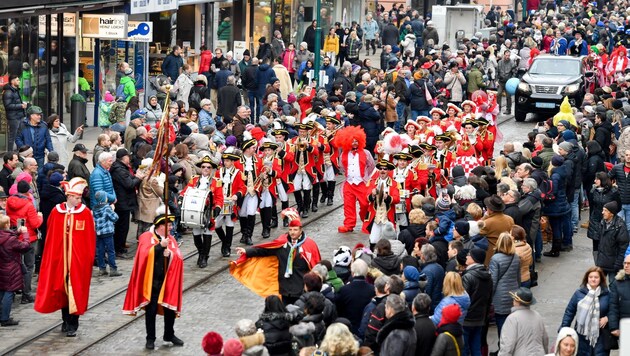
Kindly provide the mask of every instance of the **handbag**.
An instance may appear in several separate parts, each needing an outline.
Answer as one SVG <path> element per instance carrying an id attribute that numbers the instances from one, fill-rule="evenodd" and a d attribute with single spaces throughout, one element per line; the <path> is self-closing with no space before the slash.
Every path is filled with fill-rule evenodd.
<path id="1" fill-rule="evenodd" d="M 608 326 L 607 326 L 600 330 L 600 336 L 603 340 L 604 349 L 607 351 L 614 350 L 618 350 L 619 348 L 619 338 L 611 334 L 611 331 Z"/>
<path id="2" fill-rule="evenodd" d="M 456 351 L 457 356 L 461 356 L 461 352 L 460 351 L 459 346 L 455 337 L 449 332 L 444 332 L 444 334 L 448 335 L 452 340 L 454 344 Z"/>
<path id="3" fill-rule="evenodd" d="M 434 98 L 433 97 L 428 89 L 426 81 L 424 82 L 425 92 L 425 97 L 428 103 L 430 101 L 433 107 L 437 107 L 437 100 Z"/>

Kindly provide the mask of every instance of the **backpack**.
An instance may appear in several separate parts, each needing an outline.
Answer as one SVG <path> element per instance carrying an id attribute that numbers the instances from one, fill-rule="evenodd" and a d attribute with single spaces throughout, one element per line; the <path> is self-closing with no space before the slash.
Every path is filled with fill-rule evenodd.
<path id="1" fill-rule="evenodd" d="M 123 98 L 126 102 L 127 96 L 124 90 L 125 89 L 125 85 L 123 84 L 119 84 L 116 90 L 116 99 L 119 98 Z"/>
<path id="2" fill-rule="evenodd" d="M 202 99 L 201 96 L 198 91 L 194 90 L 191 90 L 188 100 L 189 106 L 198 110 L 202 107 L 201 106 L 200 103 Z"/>
<path id="3" fill-rule="evenodd" d="M 544 202 L 549 202 L 555 200 L 555 196 L 553 192 L 553 182 L 552 180 L 548 178 L 544 178 L 541 182 L 539 188 L 541 192 L 541 197 Z"/>

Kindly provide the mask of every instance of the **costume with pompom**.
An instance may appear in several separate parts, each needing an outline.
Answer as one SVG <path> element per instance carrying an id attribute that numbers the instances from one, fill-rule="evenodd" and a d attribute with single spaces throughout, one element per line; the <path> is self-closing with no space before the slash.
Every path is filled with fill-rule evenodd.
<path id="1" fill-rule="evenodd" d="M 608 77 L 610 83 L 614 82 L 617 76 L 623 75 L 628 66 L 627 50 L 624 46 L 620 46 L 612 52 L 609 60 L 606 66 L 606 73 Z"/>
<path id="2" fill-rule="evenodd" d="M 366 136 L 365 132 L 361 127 L 353 126 L 348 126 L 338 131 L 332 145 L 341 151 L 339 158 L 339 170 L 344 173 L 346 178 L 343 186 L 344 208 L 344 220 L 343 225 L 338 228 L 338 232 L 349 232 L 353 230 L 356 224 L 356 203 L 359 202 L 359 214 L 362 221 L 367 213 L 368 204 L 367 197 L 368 192 L 366 184 L 375 166 L 374 160 L 369 151 L 365 149 L 366 143 Z"/>
<path id="3" fill-rule="evenodd" d="M 370 244 L 375 244 L 381 237 L 381 232 L 387 221 L 395 222 L 395 205 L 400 202 L 399 190 L 397 182 L 392 177 L 392 171 L 390 171 L 383 177 L 379 170 L 375 170 L 372 175 L 368 183 L 367 188 L 369 205 L 368 206 L 368 213 L 364 220 L 362 232 L 369 233 Z"/>

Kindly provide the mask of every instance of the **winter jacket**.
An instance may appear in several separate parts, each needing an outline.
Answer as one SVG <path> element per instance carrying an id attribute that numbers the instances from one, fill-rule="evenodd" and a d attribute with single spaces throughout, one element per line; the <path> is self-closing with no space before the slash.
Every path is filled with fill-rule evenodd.
<path id="1" fill-rule="evenodd" d="M 430 356 L 436 339 L 436 330 L 435 326 L 428 315 L 424 314 L 417 314 L 414 316 L 415 320 L 415 324 L 414 328 L 416 333 L 416 356 Z"/>
<path id="2" fill-rule="evenodd" d="M 482 89 L 486 87 L 486 85 L 483 80 L 483 73 L 478 68 L 473 66 L 473 68 L 468 72 L 467 83 L 468 83 L 467 90 L 469 94 L 471 94 L 476 91 Z"/>
<path id="3" fill-rule="evenodd" d="M 426 93 L 427 88 L 430 93 L 431 93 L 432 97 L 436 97 L 437 92 L 432 83 L 424 78 L 419 80 L 415 80 L 409 87 L 410 95 L 410 106 L 411 110 L 418 111 L 428 111 L 433 107 L 431 102 L 427 100 Z"/>
<path id="4" fill-rule="evenodd" d="M 526 194 L 522 196 L 518 203 L 518 207 L 521 213 L 522 225 L 526 232 L 528 241 L 534 241 L 540 226 L 540 219 L 542 206 L 540 190 L 536 189 L 535 191 Z"/>
<path id="5" fill-rule="evenodd" d="M 388 276 L 400 274 L 400 261 L 399 257 L 393 254 L 388 255 L 381 255 L 377 256 L 372 260 L 371 265 L 372 267 L 376 268 L 384 274 Z"/>
<path id="6" fill-rule="evenodd" d="M 366 346 L 372 348 L 376 347 L 376 338 L 385 321 L 385 302 L 388 295 L 384 295 L 380 296 L 376 296 L 365 306 L 360 326 L 357 334 L 363 341 L 361 346 Z"/>
<path id="7" fill-rule="evenodd" d="M 9 291 L 10 292 L 20 290 L 23 288 L 22 259 L 21 255 L 29 250 L 31 247 L 29 242 L 20 240 L 17 233 L 7 229 L 8 230 L 0 230 L 0 291 Z"/>
<path id="8" fill-rule="evenodd" d="M 415 239 L 422 237 L 425 237 L 426 229 L 425 224 L 416 224 L 410 223 L 406 229 L 401 231 L 398 236 L 398 240 L 402 242 L 405 246 L 408 255 L 411 255 L 415 243 Z"/>
<path id="9" fill-rule="evenodd" d="M 231 37 L 232 23 L 227 21 L 222 21 L 219 25 L 218 29 L 217 30 L 217 35 L 219 40 L 230 41 Z"/>
<path id="10" fill-rule="evenodd" d="M 379 27 L 376 21 L 372 19 L 372 20 L 367 21 L 363 22 L 362 26 L 363 32 L 364 34 L 363 39 L 368 40 L 374 40 L 376 35 L 379 31 Z"/>
<path id="11" fill-rule="evenodd" d="M 400 44 L 402 48 L 401 50 L 403 54 L 407 53 L 408 51 L 413 56 L 415 53 L 416 36 L 412 33 L 408 33 L 401 42 Z"/>
<path id="12" fill-rule="evenodd" d="M 324 310 L 322 314 L 323 316 L 323 320 L 326 326 L 330 325 L 337 319 L 337 315 L 336 308 L 335 304 L 327 298 L 325 298 L 325 303 Z M 307 300 L 311 295 L 316 294 L 323 294 L 319 292 L 312 291 L 308 292 L 302 294 L 298 300 L 294 303 L 294 307 L 298 308 L 299 310 L 304 311 L 306 304 Z M 289 311 L 292 312 L 292 309 L 288 308 Z"/>
<path id="13" fill-rule="evenodd" d="M 600 267 L 607 273 L 613 273 L 623 268 L 623 261 L 625 252 L 628 247 L 629 239 L 626 224 L 621 217 L 615 215 L 609 224 L 604 220 L 600 221 L 599 234 L 599 242 L 596 266 Z"/>
<path id="14" fill-rule="evenodd" d="M 354 39 L 350 37 L 348 37 L 346 41 L 347 53 L 347 58 L 350 59 L 356 59 L 359 57 L 361 48 L 362 48 L 362 43 L 360 39 Z"/>
<path id="15" fill-rule="evenodd" d="M 400 104 L 406 104 L 410 98 L 410 90 L 405 79 L 402 75 L 398 75 L 395 81 L 394 82 L 394 88 L 396 95 L 399 99 Z"/>
<path id="16" fill-rule="evenodd" d="M 561 327 L 572 327 L 573 322 L 577 312 L 577 307 L 579 302 L 588 294 L 589 290 L 586 286 L 580 286 L 574 293 L 565 309 L 564 314 L 562 320 Z M 610 294 L 608 288 L 601 288 L 599 298 L 599 306 L 600 310 L 599 317 L 608 317 L 609 313 L 610 298 Z"/>
<path id="17" fill-rule="evenodd" d="M 130 168 L 120 160 L 116 160 L 110 169 L 111 178 L 113 183 L 114 190 L 118 199 L 116 203 L 116 210 L 129 210 L 134 211 L 137 207 L 137 199 L 136 190 L 139 186 L 142 180 L 136 177 L 130 172 Z"/>
<path id="18" fill-rule="evenodd" d="M 516 66 L 514 62 L 510 59 L 506 60 L 503 58 L 498 61 L 497 72 L 497 78 L 500 83 L 505 83 L 516 75 Z"/>
<path id="19" fill-rule="evenodd" d="M 64 192 L 61 187 L 57 187 L 49 184 L 45 184 L 40 191 L 40 203 L 39 208 L 42 213 L 43 217 L 43 222 L 39 229 L 43 237 L 46 235 L 46 227 L 48 218 L 51 212 L 55 207 L 58 204 L 62 203 L 66 201 L 66 196 Z"/>
<path id="20" fill-rule="evenodd" d="M 328 93 L 332 92 L 333 86 L 337 72 L 336 68 L 332 64 L 327 66 L 323 65 L 322 65 L 320 69 L 320 73 L 325 72 L 323 73 L 327 78 L 327 82 L 324 87 Z M 321 83 L 324 84 L 324 79 L 323 77 L 319 79 L 323 82 Z"/>
<path id="21" fill-rule="evenodd" d="M 515 241 L 514 244 L 516 252 L 520 259 L 520 278 L 521 282 L 526 282 L 531 280 L 530 268 L 533 263 L 533 259 L 532 248 L 527 242 L 523 241 Z"/>
<path id="22" fill-rule="evenodd" d="M 264 346 L 266 347 L 270 355 L 288 355 L 291 350 L 291 341 L 292 337 L 289 329 L 291 325 L 290 321 L 294 318 L 292 313 L 262 313 L 256 323 L 256 327 L 263 330 L 265 338 Z"/>
<path id="23" fill-rule="evenodd" d="M 508 216 L 512 217 L 513 221 L 514 219 L 514 224 L 517 225 L 522 226 L 522 213 L 517 203 L 511 203 L 509 204 L 505 204 L 505 209 L 503 213 Z"/>
<path id="24" fill-rule="evenodd" d="M 43 217 L 38 215 L 37 211 L 33 202 L 32 197 L 20 193 L 10 196 L 7 200 L 6 211 L 6 215 L 10 217 L 10 225 L 13 227 L 17 226 L 17 219 L 25 219 L 25 226 L 27 227 L 30 243 L 37 241 L 38 236 L 36 230 L 39 228 L 43 221 Z"/>
<path id="25" fill-rule="evenodd" d="M 41 121 L 35 127 L 31 124 L 29 119 L 25 117 L 22 121 L 18 130 L 18 134 L 16 137 L 16 143 L 17 147 L 27 145 L 33 148 L 33 157 L 36 159 L 43 159 L 45 156 L 45 151 L 52 152 L 54 150 L 48 128 L 45 122 Z"/>
<path id="26" fill-rule="evenodd" d="M 364 308 L 371 301 L 375 294 L 374 287 L 365 281 L 365 277 L 359 277 L 355 276 L 350 283 L 343 286 L 335 296 L 335 301 L 339 318 L 340 317 L 348 318 L 352 325 L 352 332 L 356 334 L 360 325 Z"/>
<path id="27" fill-rule="evenodd" d="M 589 150 L 587 159 L 585 163 L 582 168 L 583 186 L 588 190 L 592 189 L 595 179 L 596 173 L 601 172 L 606 172 L 607 170 L 604 163 L 606 159 L 603 152 L 600 150 L 596 152 L 592 152 Z"/>
<path id="28" fill-rule="evenodd" d="M 212 89 L 220 89 L 227 85 L 227 79 L 229 76 L 234 74 L 231 70 L 227 69 L 221 69 L 215 73 L 214 79 L 211 86 Z"/>
<path id="29" fill-rule="evenodd" d="M 325 53 L 331 53 L 338 54 L 339 52 L 339 44 L 340 40 L 338 36 L 326 36 L 323 49 Z"/>
<path id="30" fill-rule="evenodd" d="M 405 301 L 406 301 L 409 308 L 411 308 L 413 300 L 420 292 L 420 286 L 419 282 L 413 281 L 406 281 L 405 283 L 404 281 L 404 286 L 403 293 L 405 297 Z"/>
<path id="31" fill-rule="evenodd" d="M 262 98 L 266 90 L 267 85 L 270 84 L 271 78 L 275 76 L 275 72 L 271 68 L 269 64 L 262 64 L 258 66 L 258 70 L 256 73 L 256 81 L 258 85 L 256 94 Z"/>
<path id="32" fill-rule="evenodd" d="M 199 119 L 198 124 L 200 129 L 201 129 L 206 126 L 215 127 L 216 127 L 216 123 L 212 116 L 212 113 L 209 111 L 204 110 L 206 109 L 201 109 L 198 114 L 199 115 Z"/>
<path id="33" fill-rule="evenodd" d="M 322 340 L 325 335 L 326 328 L 324 323 L 322 314 L 316 314 L 312 315 L 308 315 L 301 320 L 298 324 L 290 327 L 289 330 L 295 340 L 295 338 L 300 338 L 306 341 L 307 345 L 303 346 L 313 346 L 316 344 L 320 344 Z M 311 341 L 314 344 L 308 345 Z"/>
<path id="34" fill-rule="evenodd" d="M 593 139 L 598 142 L 601 148 L 604 152 L 605 158 L 607 160 L 610 158 L 608 153 L 610 145 L 612 140 L 611 136 L 614 130 L 612 125 L 609 121 L 605 121 L 600 124 L 594 126 L 595 132 Z M 590 155 L 593 152 L 589 152 Z"/>
<path id="35" fill-rule="evenodd" d="M 211 51 L 209 50 L 205 50 L 201 52 L 200 57 L 199 70 L 199 74 L 203 74 L 208 72 L 210 71 L 211 61 L 213 56 Z"/>
<path id="36" fill-rule="evenodd" d="M 65 167 L 67 166 L 70 159 L 68 150 L 67 149 L 67 142 L 74 143 L 79 139 L 80 135 L 75 132 L 74 135 L 67 130 L 66 126 L 62 123 L 60 123 L 60 127 L 56 130 L 49 130 L 49 134 L 52 142 L 53 150 L 59 154 L 59 164 Z"/>
<path id="37" fill-rule="evenodd" d="M 476 263 L 466 268 L 462 276 L 462 282 L 464 287 L 470 298 L 470 304 L 462 326 L 483 326 L 491 304 L 492 298 L 493 284 L 492 277 L 484 265 Z"/>
<path id="38" fill-rule="evenodd" d="M 6 112 L 7 120 L 21 120 L 26 117 L 25 110 L 22 106 L 22 102 L 18 88 L 15 88 L 8 83 L 4 86 L 3 95 L 3 102 Z"/>
<path id="39" fill-rule="evenodd" d="M 399 31 L 397 27 L 392 23 L 388 23 L 382 30 L 382 34 L 381 38 L 383 46 L 388 45 L 392 46 L 392 47 L 398 44 L 399 36 Z"/>
<path id="40" fill-rule="evenodd" d="M 75 177 L 79 177 L 84 178 L 89 183 L 90 172 L 86 165 L 88 161 L 86 158 L 82 158 L 74 154 L 72 159 L 69 163 L 67 169 L 67 177 L 66 177 L 68 181 Z"/>
<path id="41" fill-rule="evenodd" d="M 257 56 L 257 58 L 259 58 L 261 64 L 266 59 L 272 60 L 273 58 L 273 52 L 270 44 L 265 43 L 261 43 L 258 49 Z"/>
<path id="42" fill-rule="evenodd" d="M 227 85 L 218 90 L 217 99 L 217 116 L 226 117 L 231 119 L 236 113 L 238 107 L 242 104 L 240 92 L 239 88 L 234 85 Z"/>
<path id="43" fill-rule="evenodd" d="M 311 51 L 309 50 L 297 50 L 295 53 L 294 58 L 292 63 L 293 71 L 297 72 L 301 65 L 305 62 L 310 59 L 312 60 L 314 57 Z"/>
<path id="44" fill-rule="evenodd" d="M 180 68 L 183 67 L 184 62 L 182 56 L 176 56 L 172 53 L 168 54 L 162 63 L 161 68 L 162 73 L 165 75 L 173 82 L 178 78 Z"/>
<path id="45" fill-rule="evenodd" d="M 519 356 L 544 355 L 548 349 L 548 336 L 545 327 L 543 318 L 535 311 L 526 306 L 511 307 L 512 311 L 505 321 L 501 334 L 499 356 Z"/>
<path id="46" fill-rule="evenodd" d="M 508 255 L 501 253 L 496 253 L 491 259 L 489 267 L 489 271 L 492 277 L 493 285 L 492 290 L 493 294 L 492 303 L 494 306 L 495 313 L 503 315 L 509 315 L 513 302 L 509 292 L 518 289 L 521 283 L 520 276 L 520 259 L 518 255 Z"/>
<path id="47" fill-rule="evenodd" d="M 150 177 L 152 178 L 142 180 L 137 190 L 137 202 L 138 202 L 136 211 L 134 215 L 135 219 L 147 223 L 152 223 L 156 215 L 156 211 L 161 204 L 162 206 L 162 200 L 164 193 L 164 188 L 158 181 L 157 177 Z M 181 160 L 180 163 L 187 160 Z"/>
<path id="48" fill-rule="evenodd" d="M 371 103 L 361 102 L 359 104 L 359 108 L 358 116 L 361 127 L 363 128 L 366 134 L 366 148 L 371 152 L 375 146 L 377 141 L 378 141 L 381 130 L 381 117 L 379 113 L 375 110 Z"/>
<path id="49" fill-rule="evenodd" d="M 555 199 L 551 201 L 546 201 L 543 208 L 543 215 L 550 216 L 563 216 L 570 212 L 571 207 L 567 199 L 566 187 L 568 179 L 567 168 L 564 166 L 556 167 L 552 170 L 551 179 L 553 187 L 553 192 Z"/>
<path id="50" fill-rule="evenodd" d="M 114 203 L 117 197 L 116 193 L 115 193 L 111 175 L 109 171 L 104 169 L 100 164 L 98 164 L 94 169 L 90 175 L 89 185 L 90 189 L 90 200 L 92 209 L 96 204 L 95 193 L 98 191 L 105 191 L 107 194 L 107 203 Z"/>
<path id="51" fill-rule="evenodd" d="M 610 331 L 619 330 L 620 324 L 620 320 L 626 318 L 630 318 L 630 275 L 625 274 L 623 270 L 619 271 L 614 280 L 610 285 L 609 308 L 608 319 Z"/>
<path id="52" fill-rule="evenodd" d="M 432 322 L 437 326 L 442 318 L 442 309 L 448 305 L 455 304 L 459 305 L 461 311 L 461 315 L 457 322 L 461 325 L 463 325 L 468 309 L 470 306 L 471 301 L 467 292 L 462 295 L 447 296 L 442 299 L 437 306 L 434 311 L 434 313 L 431 317 Z"/>
<path id="53" fill-rule="evenodd" d="M 125 96 L 125 101 L 128 102 L 130 101 L 132 97 L 136 96 L 135 80 L 130 76 L 123 76 L 120 81 L 120 85 L 123 85 L 124 87 L 123 91 Z"/>
<path id="54" fill-rule="evenodd" d="M 114 233 L 114 223 L 118 220 L 118 216 L 113 210 L 109 204 L 105 203 L 101 203 L 96 206 L 92 211 L 94 216 L 96 235 L 101 236 Z"/>
<path id="55" fill-rule="evenodd" d="M 437 329 L 436 333 L 438 333 L 435 343 L 431 352 L 431 356 L 457 356 L 463 354 L 464 346 L 464 342 L 462 329 L 459 324 L 447 324 Z M 450 336 L 443 331 L 447 331 L 451 334 Z M 455 344 L 451 335 L 453 336 L 457 344 Z"/>
<path id="56" fill-rule="evenodd" d="M 424 43 L 428 43 L 428 40 L 431 39 L 433 40 L 435 46 L 436 44 L 436 47 L 439 43 L 439 35 L 437 29 L 434 27 L 428 27 L 426 28 L 425 28 L 422 34 L 422 38 L 424 42 Z"/>
<path id="57" fill-rule="evenodd" d="M 630 204 L 630 174 L 626 175 L 624 171 L 624 163 L 621 163 L 614 166 L 608 173 L 609 177 L 615 181 L 620 195 L 620 199 L 622 204 Z"/>
<path id="58" fill-rule="evenodd" d="M 616 187 L 606 188 L 601 188 L 593 187 L 590 193 L 589 204 L 589 209 L 590 213 L 589 218 L 589 224 L 587 232 L 587 237 L 591 239 L 598 240 L 600 239 L 600 224 L 603 218 L 602 211 L 605 204 L 615 200 L 620 208 L 621 204 L 620 195 Z"/>
<path id="59" fill-rule="evenodd" d="M 445 86 L 450 92 L 451 97 L 450 101 L 455 102 L 462 102 L 465 98 L 465 90 L 466 79 L 463 73 L 459 71 L 455 74 L 450 70 L 445 73 L 443 82 Z"/>
<path id="60" fill-rule="evenodd" d="M 444 268 L 436 262 L 432 262 L 427 264 L 422 267 L 421 272 L 421 279 L 425 278 L 426 282 L 424 292 L 430 296 L 432 302 L 431 306 L 432 306 L 431 310 L 434 310 L 437 306 L 442 298 L 442 292 L 443 282 L 445 275 Z"/>
<path id="61" fill-rule="evenodd" d="M 570 176 L 569 181 L 573 182 L 574 191 L 578 191 L 581 188 L 583 180 L 583 167 L 587 161 L 587 156 L 584 150 L 579 146 L 574 144 L 572 151 L 564 159 L 570 158 L 573 163 L 573 170 Z M 574 196 L 568 196 L 569 203 L 571 202 Z"/>
<path id="62" fill-rule="evenodd" d="M 380 347 L 379 356 L 414 356 L 416 349 L 416 333 L 414 328 L 415 324 L 415 320 L 410 311 L 405 310 L 394 315 L 388 319 L 379 332 L 377 336 L 377 343 Z"/>

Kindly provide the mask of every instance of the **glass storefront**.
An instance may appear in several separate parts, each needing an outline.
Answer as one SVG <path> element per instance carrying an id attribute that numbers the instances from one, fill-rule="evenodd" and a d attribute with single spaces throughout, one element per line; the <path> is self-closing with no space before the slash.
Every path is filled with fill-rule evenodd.
<path id="1" fill-rule="evenodd" d="M 302 41 L 307 27 L 311 25 L 312 21 L 316 19 L 316 0 L 304 0 L 297 2 L 297 1 L 293 3 L 293 10 L 294 8 L 292 19 L 293 29 L 291 39 L 292 42 L 298 44 Z M 322 0 L 321 5 L 320 14 L 321 20 L 322 36 L 326 35 L 331 27 L 341 18 L 341 8 L 335 5 L 335 1 L 329 0 Z"/>

